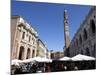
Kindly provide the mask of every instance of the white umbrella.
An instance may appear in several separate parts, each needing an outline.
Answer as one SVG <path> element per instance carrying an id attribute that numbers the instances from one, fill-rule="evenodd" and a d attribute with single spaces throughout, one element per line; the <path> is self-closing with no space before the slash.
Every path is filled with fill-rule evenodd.
<path id="1" fill-rule="evenodd" d="M 73 61 L 77 61 L 88 60 L 95 60 L 95 58 L 93 57 L 88 56 L 80 54 L 77 55 L 71 58 Z"/>
<path id="2" fill-rule="evenodd" d="M 52 60 L 47 58 L 42 58 L 42 61 L 45 62 L 52 62 Z"/>
<path id="3" fill-rule="evenodd" d="M 11 65 L 18 65 L 19 67 L 19 63 L 22 63 L 22 61 L 17 59 L 15 59 L 11 61 Z"/>
<path id="4" fill-rule="evenodd" d="M 72 59 L 69 57 L 63 57 L 58 60 L 63 61 L 67 61 Z"/>
<path id="5" fill-rule="evenodd" d="M 21 62 L 26 63 L 31 62 L 35 62 L 35 58 L 31 58 L 29 59 L 24 60 Z"/>
<path id="6" fill-rule="evenodd" d="M 34 59 L 38 62 L 52 62 L 52 60 L 44 57 L 35 57 Z"/>

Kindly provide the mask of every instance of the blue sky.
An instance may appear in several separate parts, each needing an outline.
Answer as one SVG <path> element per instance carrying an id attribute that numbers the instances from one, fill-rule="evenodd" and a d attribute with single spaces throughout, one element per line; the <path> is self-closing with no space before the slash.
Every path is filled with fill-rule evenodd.
<path id="1" fill-rule="evenodd" d="M 64 18 L 63 16 L 64 14 L 64 10 L 65 8 L 68 12 L 68 17 L 70 37 L 72 39 L 75 33 L 79 27 L 81 23 L 84 19 L 85 17 L 88 13 L 91 7 L 91 6 L 78 5 L 64 4 L 55 4 L 47 3 L 31 2 L 16 1 L 12 1 L 11 10 L 11 15 L 19 15 L 23 17 L 30 25 L 36 29 L 38 33 L 41 40 L 46 43 L 47 47 L 49 50 L 62 51 L 64 46 L 64 26 L 63 28 L 64 24 L 63 22 Z"/>

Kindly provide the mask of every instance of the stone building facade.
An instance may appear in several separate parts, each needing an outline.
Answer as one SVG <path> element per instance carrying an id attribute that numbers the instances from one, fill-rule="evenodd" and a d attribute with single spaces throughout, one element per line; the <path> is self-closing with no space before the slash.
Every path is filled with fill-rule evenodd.
<path id="1" fill-rule="evenodd" d="M 32 27 L 30 27 L 32 26 L 28 24 L 22 17 L 18 16 L 12 16 L 11 19 L 11 59 L 17 59 L 21 60 L 28 59 L 34 57 L 38 56 L 36 55 L 40 56 L 42 56 L 38 54 L 38 44 L 40 46 L 38 43 L 39 40 L 37 31 Z M 47 48 L 43 48 L 44 52 L 44 53 L 41 54 L 44 55 L 46 56 L 46 52 L 45 54 Z M 41 45 L 41 47 L 43 47 L 46 45 Z"/>
<path id="2" fill-rule="evenodd" d="M 83 22 L 80 26 L 76 33 L 75 34 L 72 40 L 71 41 L 70 45 L 69 50 L 70 57 L 74 56 L 78 54 L 82 54 L 94 57 L 96 57 L 96 7 L 95 6 L 91 7 L 91 8 L 88 14 Z"/>
<path id="3" fill-rule="evenodd" d="M 59 59 L 63 57 L 64 57 L 64 52 L 56 51 L 58 52 L 51 52 L 51 59 Z"/>
<path id="4" fill-rule="evenodd" d="M 44 57 L 46 57 L 47 53 L 46 55 L 47 52 L 47 48 L 46 45 L 41 41 L 43 40 L 38 39 L 37 44 L 38 44 L 37 47 L 37 56 Z"/>
<path id="5" fill-rule="evenodd" d="M 50 59 L 50 54 L 51 54 L 49 50 L 48 50 L 46 46 L 41 39 L 38 39 L 37 44 L 37 56 L 41 57 L 45 57 Z"/>
<path id="6" fill-rule="evenodd" d="M 51 53 L 48 49 L 46 54 L 47 56 L 47 58 L 51 59 Z"/>

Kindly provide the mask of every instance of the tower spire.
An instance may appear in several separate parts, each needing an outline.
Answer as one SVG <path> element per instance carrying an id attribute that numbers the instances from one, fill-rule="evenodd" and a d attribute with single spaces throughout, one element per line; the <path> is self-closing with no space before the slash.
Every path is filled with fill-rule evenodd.
<path id="1" fill-rule="evenodd" d="M 69 30 L 68 19 L 68 15 L 67 10 L 64 10 L 64 34 L 65 46 L 64 50 L 66 51 L 69 47 L 70 43 L 70 41 Z M 65 53 L 66 53 L 66 52 L 65 51 Z"/>

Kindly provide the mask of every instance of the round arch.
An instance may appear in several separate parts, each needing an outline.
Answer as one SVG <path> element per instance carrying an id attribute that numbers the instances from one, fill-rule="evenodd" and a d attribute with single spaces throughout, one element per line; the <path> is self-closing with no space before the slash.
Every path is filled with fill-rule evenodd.
<path id="1" fill-rule="evenodd" d="M 86 49 L 86 55 L 89 56 L 90 56 L 90 52 L 88 46 Z"/>
<path id="2" fill-rule="evenodd" d="M 20 48 L 19 55 L 18 59 L 21 60 L 23 60 L 24 52 L 24 47 L 22 45 Z"/>
<path id="3" fill-rule="evenodd" d="M 78 48 L 78 39 L 76 39 L 76 45 Z"/>
<path id="4" fill-rule="evenodd" d="M 96 28 L 94 20 L 92 20 L 94 19 L 90 20 L 90 26 L 92 33 L 95 33 L 96 32 Z"/>
<path id="5" fill-rule="evenodd" d="M 87 32 L 85 28 L 83 32 L 84 33 L 83 38 L 84 36 L 84 40 L 87 40 Z"/>
<path id="6" fill-rule="evenodd" d="M 27 50 L 27 55 L 26 59 L 29 59 L 30 58 L 30 54 L 31 52 L 29 47 Z"/>
<path id="7" fill-rule="evenodd" d="M 80 34 L 79 39 L 80 44 L 82 44 L 82 38 Z"/>
<path id="8" fill-rule="evenodd" d="M 82 48 L 81 50 L 81 54 L 84 54 Z"/>
<path id="9" fill-rule="evenodd" d="M 32 50 L 32 57 L 36 56 L 35 55 L 35 50 Z"/>

